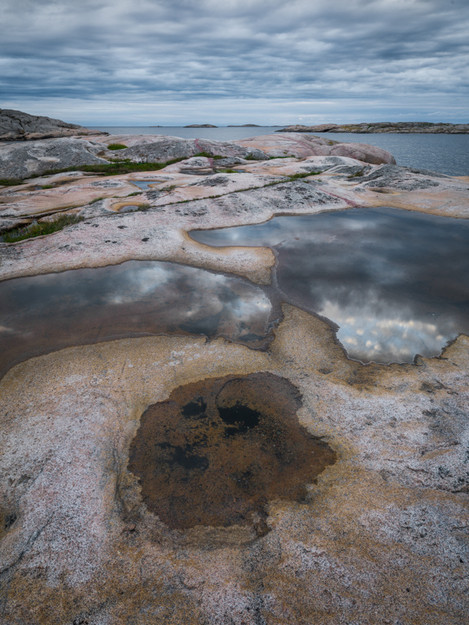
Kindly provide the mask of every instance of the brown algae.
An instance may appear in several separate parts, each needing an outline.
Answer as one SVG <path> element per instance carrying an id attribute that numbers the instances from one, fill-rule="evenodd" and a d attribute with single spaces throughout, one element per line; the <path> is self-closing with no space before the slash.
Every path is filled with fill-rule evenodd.
<path id="1" fill-rule="evenodd" d="M 188 529 L 199 525 L 216 527 L 236 525 L 253 526 L 259 534 L 265 533 L 268 502 L 276 499 L 301 500 L 306 495 L 306 487 L 326 466 L 335 462 L 337 456 L 327 444 L 311 434 L 299 423 L 296 414 L 301 405 L 300 393 L 287 379 L 267 373 L 256 373 L 240 377 L 230 376 L 205 380 L 176 388 L 167 400 L 149 406 L 142 416 L 140 426 L 130 448 L 128 469 L 139 478 L 143 500 L 148 508 L 172 529 Z"/>

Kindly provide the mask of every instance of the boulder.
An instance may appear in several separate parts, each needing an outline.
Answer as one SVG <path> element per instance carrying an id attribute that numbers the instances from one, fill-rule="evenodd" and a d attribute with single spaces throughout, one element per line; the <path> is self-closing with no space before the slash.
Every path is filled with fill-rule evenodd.
<path id="1" fill-rule="evenodd" d="M 286 133 L 282 135 L 268 135 L 241 140 L 236 143 L 242 146 L 260 149 L 272 157 L 279 157 L 292 156 L 298 158 L 303 158 L 311 156 L 343 156 L 374 164 L 380 164 L 384 163 L 395 164 L 395 159 L 390 153 L 380 148 L 371 145 L 350 143 L 340 143 L 312 135 L 292 133 Z"/>
<path id="2" fill-rule="evenodd" d="M 186 139 L 177 137 L 163 136 L 156 135 L 151 142 L 143 142 L 135 144 L 131 147 L 119 151 L 119 159 L 129 159 L 134 162 L 166 162 L 170 160 L 188 158 L 203 153 L 214 156 L 230 157 L 251 158 L 255 160 L 262 160 L 266 158 L 265 153 L 254 147 L 253 148 L 240 145 L 239 142 L 234 143 L 214 141 L 205 139 Z"/>
<path id="3" fill-rule="evenodd" d="M 52 138 L 67 136 L 87 135 L 98 134 L 107 134 L 94 130 L 90 130 L 79 125 L 67 123 L 60 120 L 42 116 L 31 115 L 20 111 L 8 109 L 0 109 L 0 141 L 13 141 Z"/>
<path id="4" fill-rule="evenodd" d="M 102 145 L 82 139 L 81 138 L 65 138 L 48 139 L 31 142 L 12 143 L 0 146 L 0 179 L 21 179 L 41 175 L 48 171 L 109 162 L 97 156 L 97 153 L 102 151 Z"/>

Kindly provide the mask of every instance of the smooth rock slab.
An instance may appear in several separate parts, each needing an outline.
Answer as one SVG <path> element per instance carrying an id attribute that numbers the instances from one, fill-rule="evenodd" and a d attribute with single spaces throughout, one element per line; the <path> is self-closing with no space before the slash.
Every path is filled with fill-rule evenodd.
<path id="1" fill-rule="evenodd" d="M 71 136 L 105 134 L 95 130 L 90 130 L 79 125 L 67 123 L 60 120 L 42 116 L 31 115 L 20 111 L 8 109 L 0 109 L 0 141 L 13 141 L 52 138 L 66 136 Z"/>
<path id="2" fill-rule="evenodd" d="M 107 163 L 106 159 L 100 158 L 97 154 L 102 151 L 102 145 L 82 139 L 72 138 L 59 138 L 57 139 L 47 139 L 38 141 L 0 145 L 0 179 L 22 179 L 43 174 L 47 171 L 102 163 Z"/>

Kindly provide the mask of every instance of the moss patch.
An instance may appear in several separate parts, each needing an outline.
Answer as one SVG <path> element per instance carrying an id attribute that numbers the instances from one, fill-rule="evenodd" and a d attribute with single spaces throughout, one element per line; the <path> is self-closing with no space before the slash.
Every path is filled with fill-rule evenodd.
<path id="1" fill-rule="evenodd" d="M 53 233 L 61 230 L 67 226 L 81 222 L 85 218 L 74 215 L 62 215 L 57 220 L 37 223 L 25 227 L 12 230 L 3 234 L 3 238 L 4 242 L 15 242 L 39 236 Z"/>

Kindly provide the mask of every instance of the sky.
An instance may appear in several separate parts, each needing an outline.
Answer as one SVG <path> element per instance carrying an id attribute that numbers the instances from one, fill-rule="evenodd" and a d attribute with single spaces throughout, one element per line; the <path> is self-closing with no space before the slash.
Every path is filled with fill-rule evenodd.
<path id="1" fill-rule="evenodd" d="M 0 0 L 0 108 L 11 108 L 85 125 L 183 125 L 192 123 L 276 125 L 387 121 L 469 122 L 469 4 L 467 0 L 196 0 Z"/>

